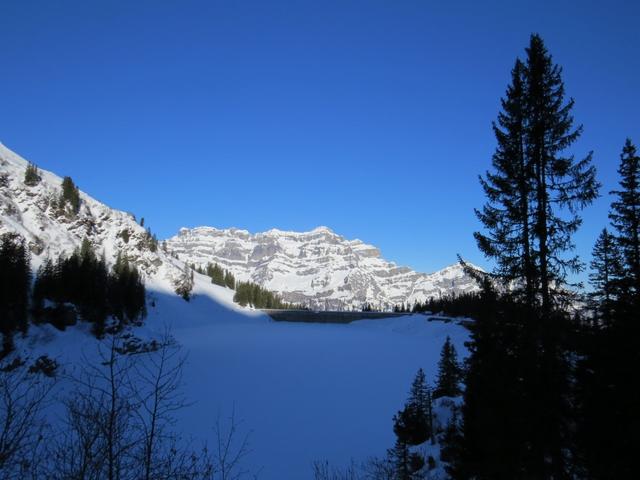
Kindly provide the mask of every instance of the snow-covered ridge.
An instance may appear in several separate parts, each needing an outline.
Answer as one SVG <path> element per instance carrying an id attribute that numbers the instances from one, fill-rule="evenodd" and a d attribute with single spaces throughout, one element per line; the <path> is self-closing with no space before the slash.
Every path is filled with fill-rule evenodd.
<path id="1" fill-rule="evenodd" d="M 150 248 L 149 235 L 146 229 L 140 226 L 132 214 L 113 209 L 80 191 L 81 205 L 77 215 L 63 215 L 54 205 L 61 193 L 62 178 L 50 172 L 39 169 L 40 181 L 32 186 L 24 184 L 25 172 L 29 162 L 0 143 L 0 233 L 15 232 L 24 237 L 30 251 L 34 272 L 48 258 L 55 259 L 61 254 L 69 254 L 82 243 L 83 239 L 88 239 L 99 256 L 103 254 L 108 264 L 112 264 L 119 252 L 137 266 L 145 278 L 148 290 L 164 295 L 175 296 L 173 284 L 183 272 L 184 264 L 158 248 L 154 250 Z M 236 312 L 247 311 L 235 305 L 227 293 L 217 288 L 206 288 L 204 293 L 220 304 Z M 207 279 L 203 277 L 202 282 L 197 281 L 195 292 Z"/>
<path id="2" fill-rule="evenodd" d="M 167 249 L 189 264 L 204 265 L 214 261 L 232 272 L 238 280 L 255 282 L 266 288 L 279 293 L 287 301 L 304 304 L 317 309 L 342 309 L 359 308 L 365 303 L 388 309 L 397 304 L 426 300 L 448 294 L 474 291 L 478 288 L 474 280 L 466 275 L 458 263 L 431 274 L 420 273 L 383 259 L 379 249 L 360 240 L 349 240 L 322 226 L 307 232 L 294 232 L 275 229 L 255 234 L 236 228 L 225 229 L 203 226 L 191 229 L 182 228 L 177 235 L 167 240 Z"/>

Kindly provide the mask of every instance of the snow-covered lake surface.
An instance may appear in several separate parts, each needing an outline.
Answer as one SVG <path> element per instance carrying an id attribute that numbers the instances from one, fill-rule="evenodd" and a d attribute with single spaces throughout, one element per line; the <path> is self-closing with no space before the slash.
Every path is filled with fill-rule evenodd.
<path id="1" fill-rule="evenodd" d="M 393 444 L 392 417 L 404 405 L 410 384 L 419 367 L 424 369 L 430 382 L 434 381 L 441 347 L 447 335 L 451 337 L 459 353 L 464 355 L 468 331 L 454 322 L 430 321 L 423 315 L 359 321 L 348 324 L 319 324 L 275 322 L 261 313 L 242 309 L 231 302 L 233 291 L 212 285 L 197 275 L 194 299 L 188 303 L 167 291 L 166 285 L 151 283 L 153 303 L 145 324 L 137 332 L 143 336 L 153 336 L 168 326 L 187 356 L 184 374 L 186 396 L 193 404 L 178 413 L 177 428 L 198 443 L 203 439 L 214 445 L 214 426 L 219 416 L 223 419 L 234 413 L 242 422 L 239 435 L 250 432 L 250 453 L 243 465 L 264 480 L 313 478 L 312 463 L 316 460 L 326 460 L 337 466 L 384 454 Z M 84 325 L 60 333 L 47 326 L 33 328 L 29 349 L 32 356 L 46 353 L 66 364 L 95 349 L 95 342 Z"/>
<path id="2" fill-rule="evenodd" d="M 250 429 L 252 454 L 246 460 L 254 469 L 261 469 L 261 479 L 310 478 L 312 461 L 327 460 L 336 465 L 347 464 L 351 459 L 362 460 L 371 455 L 382 455 L 396 441 L 392 429 L 392 416 L 403 406 L 411 382 L 418 368 L 422 366 L 431 382 L 435 379 L 440 350 L 448 334 L 459 352 L 464 353 L 464 342 L 468 337 L 468 331 L 459 325 L 438 321 L 428 322 L 423 315 L 360 321 L 345 325 L 274 322 L 261 315 L 242 319 L 219 312 L 217 319 L 213 314 L 209 321 L 174 322 L 173 333 L 188 353 L 185 379 L 189 397 L 198 402 L 181 413 L 181 423 L 185 430 L 199 437 L 210 437 L 217 415 L 228 416 L 234 408 L 245 429 Z M 209 310 L 205 296 L 194 298 L 192 306 L 206 316 Z M 175 297 L 162 297 L 158 303 L 159 311 L 171 310 L 164 302 L 176 302 Z"/>

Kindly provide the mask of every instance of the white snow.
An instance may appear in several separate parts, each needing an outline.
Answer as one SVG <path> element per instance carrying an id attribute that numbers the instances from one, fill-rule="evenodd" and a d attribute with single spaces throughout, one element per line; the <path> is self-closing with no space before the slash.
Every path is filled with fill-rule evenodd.
<path id="1" fill-rule="evenodd" d="M 365 320 L 346 325 L 328 324 L 277 323 L 260 312 L 240 307 L 232 302 L 233 291 L 211 284 L 207 277 L 196 274 L 193 300 L 186 302 L 174 294 L 172 281 L 182 270 L 184 264 L 159 250 L 155 253 L 136 246 L 144 231 L 128 213 L 115 211 L 82 193 L 83 209 L 75 221 L 67 221 L 52 214 L 43 202 L 47 195 L 57 194 L 61 178 L 43 171 L 43 182 L 34 188 L 22 185 L 26 162 L 0 144 L 0 172 L 10 173 L 10 186 L 0 188 L 0 231 L 18 231 L 26 237 L 30 246 L 45 245 L 45 250 L 32 256 L 36 267 L 44 258 L 77 248 L 85 234 L 112 262 L 117 250 L 125 251 L 146 275 L 149 314 L 143 326 L 134 329 L 135 335 L 146 338 L 159 336 L 168 326 L 188 357 L 184 373 L 186 398 L 195 403 L 178 413 L 178 426 L 188 437 L 213 443 L 213 427 L 218 416 L 227 416 L 234 410 L 251 436 L 252 453 L 244 463 L 251 470 L 261 469 L 261 480 L 312 478 L 311 464 L 315 460 L 327 460 L 334 465 L 342 465 L 374 455 L 382 456 L 393 444 L 392 417 L 404 405 L 410 384 L 418 368 L 424 368 L 429 380 L 433 381 L 442 344 L 448 334 L 462 357 L 468 332 L 455 322 L 429 321 L 421 314 L 381 320 Z M 49 325 L 32 326 L 26 338 L 17 341 L 18 352 L 32 360 L 44 354 L 57 359 L 63 369 L 71 368 L 86 356 L 94 359 L 97 343 L 86 324 L 81 323 L 61 333 Z M 131 231 L 132 239 L 126 244 L 117 234 L 125 227 Z M 333 233 L 325 227 L 311 232 L 320 238 Z M 249 237 L 249 232 L 233 230 L 234 235 Z M 87 223 L 95 225 L 92 231 L 84 228 Z M 357 248 L 369 248 L 355 241 Z"/>
<path id="2" fill-rule="evenodd" d="M 383 309 L 392 309 L 394 305 L 426 300 L 448 294 L 474 291 L 478 289 L 476 282 L 465 273 L 458 263 L 431 274 L 419 273 L 383 259 L 378 248 L 358 240 L 348 240 L 323 225 L 308 232 L 296 232 L 274 229 L 253 235 L 245 230 L 232 229 L 219 229 L 212 227 L 182 228 L 177 235 L 167 240 L 168 248 L 184 261 L 201 266 L 215 262 L 232 272 L 237 279 L 244 281 L 250 280 L 282 295 L 286 301 L 303 304 L 320 309 L 358 309 L 366 302 Z"/>

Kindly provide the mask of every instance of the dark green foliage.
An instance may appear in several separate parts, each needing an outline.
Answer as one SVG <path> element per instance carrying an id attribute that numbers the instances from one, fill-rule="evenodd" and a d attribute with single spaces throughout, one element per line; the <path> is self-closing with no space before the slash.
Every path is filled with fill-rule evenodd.
<path id="1" fill-rule="evenodd" d="M 621 260 L 619 250 L 614 238 L 606 229 L 603 229 L 594 246 L 592 254 L 592 260 L 590 264 L 592 271 L 588 277 L 594 290 L 590 293 L 590 302 L 593 312 L 595 323 L 599 324 L 610 325 L 615 310 L 615 306 L 620 295 L 620 286 L 619 281 L 621 274 Z"/>
<path id="2" fill-rule="evenodd" d="M 440 460 L 448 463 L 448 472 L 454 476 L 453 474 L 459 468 L 455 461 L 459 458 L 459 454 L 456 450 L 461 443 L 461 434 L 457 410 L 453 408 L 451 417 L 447 423 L 444 433 L 441 440 L 440 456 Z"/>
<path id="3" fill-rule="evenodd" d="M 524 76 L 525 66 L 518 58 L 511 73 L 512 82 L 507 89 L 506 97 L 501 101 L 503 111 L 499 113 L 497 123 L 492 124 L 497 143 L 497 147 L 492 159 L 493 172 L 486 172 L 485 177 L 479 179 L 488 200 L 481 210 L 476 210 L 476 214 L 487 230 L 486 234 L 475 231 L 474 235 L 481 251 L 487 256 L 497 260 L 497 272 L 507 282 L 524 279 L 524 288 L 528 296 L 532 297 L 535 281 L 531 243 L 532 233 L 531 220 L 529 216 L 532 200 L 532 166 L 526 156 L 524 148 L 525 134 L 526 97 Z"/>
<path id="4" fill-rule="evenodd" d="M 394 416 L 394 430 L 399 442 L 409 445 L 419 445 L 429 439 L 432 435 L 432 416 L 431 393 L 427 384 L 424 371 L 420 368 L 412 384 L 408 400 L 403 409 Z"/>
<path id="5" fill-rule="evenodd" d="M 457 357 L 457 353 L 454 346 L 451 342 L 448 335 L 443 345 L 440 358 L 438 365 L 438 375 L 436 387 L 434 391 L 434 398 L 445 396 L 452 397 L 458 396 L 460 392 L 461 369 L 458 363 Z"/>
<path id="6" fill-rule="evenodd" d="M 127 242 L 128 244 L 130 237 L 130 233 L 128 229 L 125 229 L 120 232 L 120 236 L 126 244 Z"/>
<path id="7" fill-rule="evenodd" d="M 473 325 L 467 369 L 463 413 L 463 433 L 455 462 L 455 478 L 493 479 L 498 478 L 569 478 L 571 465 L 568 461 L 572 446 L 570 417 L 570 350 L 573 346 L 571 316 L 562 310 L 567 299 L 566 280 L 568 274 L 579 272 L 583 266 L 578 258 L 570 254 L 574 246 L 571 238 L 582 222 L 577 212 L 597 198 L 599 188 L 590 154 L 578 161 L 565 152 L 581 135 L 582 127 L 574 128 L 572 115 L 573 99 L 566 100 L 560 67 L 554 64 L 540 37 L 532 34 L 525 61 L 516 63 L 495 131 L 498 146 L 493 158 L 493 169 L 481 181 L 488 201 L 478 215 L 487 232 L 474 234 L 479 247 L 487 257 L 495 259 L 498 267 L 493 278 L 502 283 L 499 296 L 486 277 L 480 308 Z"/>
<path id="8" fill-rule="evenodd" d="M 156 235 L 152 233 L 150 228 L 147 228 L 146 232 L 145 233 L 145 237 L 143 242 L 143 246 L 150 250 L 152 252 L 156 252 L 158 248 L 158 240 Z"/>
<path id="9" fill-rule="evenodd" d="M 97 258 L 88 240 L 85 238 L 80 249 L 67 258 L 61 255 L 55 264 L 47 259 L 38 272 L 34 286 L 33 296 L 34 304 L 34 316 L 37 321 L 52 323 L 59 328 L 63 329 L 68 325 L 75 323 L 75 315 L 69 304 L 74 305 L 82 319 L 92 323 L 95 335 L 100 336 L 104 333 L 106 319 L 111 316 L 118 320 L 120 325 L 139 321 L 146 316 L 145 291 L 144 284 L 136 268 L 119 256 L 113 271 L 109 272 L 104 258 Z M 55 305 L 45 304 L 45 300 L 49 301 Z"/>
<path id="10" fill-rule="evenodd" d="M 206 269 L 206 273 L 211 279 L 212 283 L 221 286 L 226 286 L 225 277 L 226 271 L 216 263 L 212 264 L 208 263 Z M 235 285 L 235 278 L 234 283 Z"/>
<path id="11" fill-rule="evenodd" d="M 638 300 L 640 296 L 640 158 L 637 154 L 636 146 L 627 138 L 622 152 L 618 172 L 620 176 L 620 190 L 610 192 L 617 197 L 611 205 L 610 220 L 615 232 L 616 241 L 622 258 L 622 270 L 620 274 L 621 290 L 623 306 L 629 311 L 637 314 L 640 310 L 640 304 Z"/>
<path id="12" fill-rule="evenodd" d="M 370 303 L 368 302 L 364 304 L 363 304 L 361 308 L 361 311 L 364 312 L 375 312 L 379 310 Z"/>
<path id="13" fill-rule="evenodd" d="M 62 192 L 57 205 L 60 210 L 64 210 L 67 205 L 69 206 L 69 211 L 72 215 L 76 215 L 80 209 L 81 201 L 78 188 L 70 177 L 66 176 L 62 182 Z"/>
<path id="14" fill-rule="evenodd" d="M 235 289 L 236 283 L 235 278 L 231 272 L 227 270 L 224 275 L 224 285 L 229 288 L 231 289 Z"/>
<path id="15" fill-rule="evenodd" d="M 13 349 L 13 336 L 16 331 L 26 332 L 28 323 L 28 312 L 30 285 L 31 280 L 30 257 L 23 238 L 14 233 L 5 233 L 0 238 L 0 332 L 3 338 L 2 352 L 0 356 L 9 352 Z"/>
<path id="16" fill-rule="evenodd" d="M 611 235 L 599 238 L 594 251 L 592 279 L 595 291 L 592 300 L 600 321 L 585 326 L 578 343 L 579 362 L 577 370 L 575 403 L 577 407 L 577 424 L 578 464 L 585 478 L 601 479 L 634 478 L 637 474 L 637 456 L 640 446 L 638 439 L 640 424 L 638 409 L 640 402 L 640 382 L 637 370 L 640 360 L 638 341 L 640 337 L 640 289 L 638 285 L 638 253 L 640 210 L 640 161 L 633 145 L 628 139 L 623 150 L 619 169 L 621 190 L 613 192 L 616 197 L 611 206 L 610 220 L 615 231 L 615 241 L 611 242 Z M 613 282 L 609 274 L 608 263 L 613 263 Z M 615 264 L 616 255 L 621 256 L 619 269 Z"/>
<path id="17" fill-rule="evenodd" d="M 122 323 L 135 323 L 142 319 L 146 316 L 145 288 L 144 284 L 136 267 L 131 265 L 126 257 L 118 253 L 116 261 L 109 279 L 108 289 L 111 314 Z"/>
<path id="18" fill-rule="evenodd" d="M 41 178 L 39 171 L 36 165 L 32 163 L 29 163 L 25 171 L 24 183 L 28 186 L 35 186 L 40 182 Z"/>
<path id="19" fill-rule="evenodd" d="M 243 306 L 249 305 L 255 308 L 276 309 L 280 309 L 293 308 L 294 306 L 286 302 L 282 301 L 278 295 L 252 282 L 238 282 L 236 285 L 236 292 L 234 296 L 234 302 L 238 303 Z"/>
<path id="20" fill-rule="evenodd" d="M 416 453 L 412 453 L 409 449 L 408 445 L 397 439 L 395 446 L 387 452 L 388 459 L 394 474 L 394 480 L 411 480 L 419 478 L 416 474 L 424 467 L 425 463 L 424 458 L 420 455 Z"/>
<path id="21" fill-rule="evenodd" d="M 540 304 L 545 313 L 549 313 L 563 291 L 560 287 L 564 284 L 567 274 L 579 272 L 583 267 L 576 256 L 564 256 L 574 248 L 572 237 L 582 222 L 577 212 L 597 198 L 599 185 L 595 178 L 595 169 L 591 164 L 591 154 L 576 162 L 571 154 L 562 153 L 581 136 L 582 126 L 574 128 L 571 112 L 574 103 L 571 98 L 566 102 L 560 67 L 554 64 L 540 36 L 532 35 L 525 62 L 517 61 L 512 73 L 512 82 L 502 103 L 503 109 L 494 128 L 498 146 L 493 158 L 493 172 L 489 172 L 480 180 L 488 200 L 482 210 L 476 212 L 487 233 L 475 232 L 478 245 L 485 255 L 496 260 L 498 267 L 496 272 L 506 284 L 511 282 L 511 293 L 521 297 L 531 307 Z"/>
<path id="22" fill-rule="evenodd" d="M 468 317 L 473 318 L 480 309 L 480 305 L 482 301 L 479 293 L 472 292 L 468 293 L 445 295 L 437 299 L 431 297 L 428 301 L 423 303 L 419 302 L 415 303 L 412 309 L 413 313 L 420 312 L 429 312 L 433 314 L 442 314 L 454 317 Z"/>

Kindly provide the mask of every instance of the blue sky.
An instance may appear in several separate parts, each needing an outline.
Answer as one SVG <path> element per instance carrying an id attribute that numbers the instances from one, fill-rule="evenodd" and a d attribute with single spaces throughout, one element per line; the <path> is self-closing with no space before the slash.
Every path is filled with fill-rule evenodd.
<path id="1" fill-rule="evenodd" d="M 579 253 L 587 260 L 598 231 L 607 223 L 608 191 L 616 186 L 619 152 L 627 135 L 640 144 L 640 29 L 640 3 L 625 1 L 595 2 L 520 2 L 350 1 L 62 1 L 0 0 L 0 141 L 43 168 L 71 176 L 81 188 L 109 205 L 141 215 L 160 237 L 170 236 L 183 226 L 243 227 L 253 232 L 273 228 L 306 230 L 322 224 L 349 238 L 360 238 L 381 248 L 385 258 L 429 272 L 454 262 L 456 253 L 485 266 L 471 233 L 480 227 L 472 211 L 484 201 L 476 176 L 488 168 L 495 143 L 491 130 L 515 57 L 523 55 L 531 32 L 540 32 L 556 61 L 563 66 L 567 93 L 576 99 L 575 120 L 584 125 L 584 135 L 572 150 L 578 157 L 592 150 L 605 195 L 584 213 L 584 226 L 576 238 Z"/>

